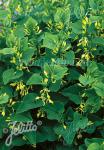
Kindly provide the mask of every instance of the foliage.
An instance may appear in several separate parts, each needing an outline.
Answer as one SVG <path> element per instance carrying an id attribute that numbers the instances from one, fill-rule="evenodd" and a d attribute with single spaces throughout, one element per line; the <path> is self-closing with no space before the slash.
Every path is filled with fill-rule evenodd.
<path id="1" fill-rule="evenodd" d="M 48 150 L 104 150 L 104 0 L 4 0 L 0 5 L 0 85 L 0 149 L 3 150 L 15 149 L 17 146 L 21 149 L 25 147 L 31 149 L 37 146 L 37 149 Z M 13 138 L 12 146 L 7 147 L 5 144 L 6 135 L 3 133 L 3 129 L 6 128 L 10 129 L 9 122 L 14 121 L 24 121 L 22 122 L 33 121 L 35 124 L 37 120 L 42 120 L 42 126 L 39 126 L 35 134 L 35 132 L 24 133 Z"/>

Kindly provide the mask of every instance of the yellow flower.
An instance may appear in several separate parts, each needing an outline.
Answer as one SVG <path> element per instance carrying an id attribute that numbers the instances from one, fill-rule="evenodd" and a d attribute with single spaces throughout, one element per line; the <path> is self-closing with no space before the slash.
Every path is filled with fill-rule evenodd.
<path id="1" fill-rule="evenodd" d="M 19 87 L 21 90 L 25 88 L 25 86 L 21 81 L 19 84 Z"/>
<path id="2" fill-rule="evenodd" d="M 15 87 L 17 83 L 11 83 L 10 85 L 14 87 L 14 85 Z"/>
<path id="3" fill-rule="evenodd" d="M 44 71 L 45 76 L 47 77 L 48 76 L 48 72 Z"/>
<path id="4" fill-rule="evenodd" d="M 2 116 L 5 116 L 5 111 L 2 111 Z"/>
<path id="5" fill-rule="evenodd" d="M 66 43 L 67 42 L 63 41 L 62 46 L 66 47 L 64 46 L 66 46 Z"/>
<path id="6" fill-rule="evenodd" d="M 49 94 L 50 90 L 47 89 L 49 88 L 44 88 L 44 89 L 40 91 L 41 96 L 39 97 L 37 97 L 37 99 L 41 99 L 44 103 L 49 103 L 53 104 L 54 103 L 51 99 L 50 95 Z"/>
<path id="7" fill-rule="evenodd" d="M 63 29 L 64 25 L 62 22 L 59 22 L 58 24 L 57 22 L 55 26 L 57 30 L 59 30 Z"/>
<path id="8" fill-rule="evenodd" d="M 15 64 L 16 63 L 16 59 L 17 58 L 13 57 L 10 62 Z"/>
<path id="9" fill-rule="evenodd" d="M 87 23 L 85 19 L 82 20 L 82 21 L 83 26 L 84 28 Z"/>
<path id="10" fill-rule="evenodd" d="M 65 130 L 67 128 L 68 127 L 64 124 L 63 126 Z"/>
<path id="11" fill-rule="evenodd" d="M 90 55 L 89 54 L 85 54 L 85 58 L 86 60 L 90 60 Z"/>
<path id="12" fill-rule="evenodd" d="M 44 80 L 44 84 L 45 82 L 47 85 L 48 79 L 46 77 Z"/>
<path id="13" fill-rule="evenodd" d="M 20 90 L 19 84 L 18 86 L 17 84 L 16 91 Z"/>
<path id="14" fill-rule="evenodd" d="M 53 49 L 53 53 L 57 53 L 59 49 L 58 48 L 54 48 L 56 49 Z"/>
<path id="15" fill-rule="evenodd" d="M 101 24 L 100 23 L 96 21 L 95 24 L 95 26 L 98 30 L 101 26 Z"/>
<path id="16" fill-rule="evenodd" d="M 83 47 L 87 46 L 88 42 L 88 40 L 85 36 L 84 39 L 83 37 L 81 43 Z"/>
<path id="17" fill-rule="evenodd" d="M 81 103 L 80 106 L 75 110 L 79 111 L 84 112 L 84 109 L 86 104 L 85 103 Z"/>
<path id="18" fill-rule="evenodd" d="M 88 18 L 86 16 L 82 21 L 83 26 L 84 25 L 87 25 L 89 22 Z"/>
<path id="19" fill-rule="evenodd" d="M 16 9 L 17 12 L 20 12 L 21 10 L 21 8 L 19 4 Z"/>

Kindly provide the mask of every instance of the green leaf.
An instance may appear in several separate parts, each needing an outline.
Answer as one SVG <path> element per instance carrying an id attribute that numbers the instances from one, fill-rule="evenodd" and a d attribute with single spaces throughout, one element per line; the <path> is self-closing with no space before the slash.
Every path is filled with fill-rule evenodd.
<path id="1" fill-rule="evenodd" d="M 43 107 L 42 110 L 46 112 L 47 114 L 47 118 L 51 120 L 55 120 L 53 119 L 60 121 L 62 119 L 64 110 L 64 105 L 63 104 L 58 102 L 54 102 L 53 104 L 48 104 Z"/>
<path id="2" fill-rule="evenodd" d="M 80 129 L 83 129 L 87 127 L 88 123 L 88 118 L 83 116 L 76 112 L 74 114 L 74 118 L 72 128 L 72 130 L 77 131 Z"/>
<path id="3" fill-rule="evenodd" d="M 24 122 L 32 121 L 32 118 L 30 113 L 28 112 L 26 113 L 18 114 L 14 114 L 10 117 L 11 121 Z"/>
<path id="4" fill-rule="evenodd" d="M 98 143 L 100 145 L 104 142 L 104 138 L 92 138 L 90 139 L 86 138 L 85 141 L 85 145 L 88 146 L 92 143 Z"/>
<path id="5" fill-rule="evenodd" d="M 3 72 L 3 80 L 4 84 L 6 84 L 15 79 L 16 79 L 20 78 L 23 74 L 23 72 L 18 70 L 19 71 L 15 71 L 12 67 L 11 69 L 8 69 Z"/>
<path id="6" fill-rule="evenodd" d="M 31 60 L 31 59 L 34 54 L 34 52 L 35 50 L 31 48 L 32 49 L 30 49 L 23 51 L 22 58 L 23 61 L 27 66 L 28 64 Z"/>
<path id="7" fill-rule="evenodd" d="M 45 47 L 53 50 L 54 49 L 58 47 L 59 43 L 58 36 L 54 34 L 48 33 L 49 32 L 45 33 L 45 36 L 43 42 L 43 47 Z"/>
<path id="8" fill-rule="evenodd" d="M 37 132 L 36 136 L 37 138 L 36 137 L 37 143 L 48 141 L 53 141 L 57 140 L 57 136 L 54 131 L 52 126 L 46 125 L 48 126 L 42 126 L 40 130 L 38 131 Z"/>
<path id="9" fill-rule="evenodd" d="M 23 100 L 21 101 L 17 109 L 16 113 L 19 114 L 17 113 L 22 113 L 31 109 L 40 107 L 44 105 L 42 101 L 40 100 L 36 100 L 36 96 L 38 96 L 34 93 L 29 93 L 28 95 L 24 96 Z"/>
<path id="10" fill-rule="evenodd" d="M 100 16 L 90 16 L 90 20 L 93 22 L 95 22 L 101 20 L 103 18 Z"/>
<path id="11" fill-rule="evenodd" d="M 22 137 L 14 137 L 12 143 L 13 146 L 22 146 L 28 143 L 27 142 L 25 139 L 24 141 Z"/>
<path id="12" fill-rule="evenodd" d="M 62 126 L 58 126 L 54 128 L 55 131 L 57 135 L 61 135 L 64 139 L 68 145 L 72 144 L 73 140 L 74 140 L 75 136 L 79 129 L 83 129 L 87 126 L 88 120 L 86 117 L 84 117 L 77 113 L 74 113 L 74 119 L 68 126 L 67 125 L 65 129 L 64 126 L 60 125 Z"/>
<path id="13" fill-rule="evenodd" d="M 65 54 L 66 62 L 67 66 L 69 63 L 70 65 L 74 65 L 75 56 L 74 52 L 70 50 L 70 51 Z"/>
<path id="14" fill-rule="evenodd" d="M 38 23 L 33 17 L 29 17 L 27 20 L 25 26 L 26 24 L 26 26 L 29 30 L 33 30 L 38 24 Z"/>
<path id="15" fill-rule="evenodd" d="M 30 143 L 32 146 L 32 144 L 36 144 L 36 131 L 30 132 L 32 131 L 24 133 L 23 133 L 26 138 Z"/>
<path id="16" fill-rule="evenodd" d="M 74 13 L 79 20 L 81 14 L 80 9 L 80 2 L 78 0 L 74 0 L 73 2 L 74 8 Z"/>
<path id="17" fill-rule="evenodd" d="M 62 95 L 67 96 L 69 99 L 70 100 L 74 102 L 76 104 L 80 104 L 81 100 L 80 92 L 81 92 L 83 88 L 77 85 L 73 85 L 71 86 L 70 86 L 62 91 Z"/>
<path id="18" fill-rule="evenodd" d="M 80 83 L 84 85 L 84 86 L 92 84 L 95 80 L 95 79 L 90 76 L 86 74 L 83 76 L 81 75 L 79 78 Z"/>
<path id="19" fill-rule="evenodd" d="M 100 145 L 97 143 L 93 143 L 89 145 L 87 149 L 88 150 L 100 150 Z"/>
<path id="20" fill-rule="evenodd" d="M 42 84 L 42 80 L 43 80 L 42 76 L 38 75 L 40 74 L 34 73 L 28 80 L 26 84 L 28 85 L 37 84 Z"/>
<path id="21" fill-rule="evenodd" d="M 49 78 L 50 77 L 55 80 L 57 81 L 58 80 L 62 79 L 67 72 L 68 68 L 67 70 L 67 67 L 63 67 L 59 65 L 51 65 L 45 64 L 44 66 L 44 70 L 47 74 Z"/>
<path id="22" fill-rule="evenodd" d="M 92 73 L 94 76 L 95 72 L 99 71 L 98 70 L 98 66 L 96 62 L 92 61 L 90 61 L 87 67 L 87 73 L 91 75 Z"/>
<path id="23" fill-rule="evenodd" d="M 0 54 L 5 55 L 10 55 L 15 53 L 15 50 L 12 48 L 5 48 L 1 50 L 0 49 Z"/>
<path id="24" fill-rule="evenodd" d="M 10 86 L 6 85 L 4 86 L 0 89 L 0 95 L 4 94 L 5 92 L 11 99 L 13 96 L 13 90 Z"/>
<path id="25" fill-rule="evenodd" d="M 66 73 L 68 69 L 66 67 L 62 67 L 58 65 L 54 65 L 53 69 L 53 73 L 52 76 L 55 80 L 59 80 L 63 78 Z"/>
<path id="26" fill-rule="evenodd" d="M 63 14 L 64 12 L 62 8 L 58 8 L 55 14 L 54 18 L 55 22 L 60 22 L 63 16 Z"/>
<path id="27" fill-rule="evenodd" d="M 91 8 L 96 9 L 96 5 L 95 0 L 90 0 L 89 3 Z"/>
<path id="28" fill-rule="evenodd" d="M 92 43 L 95 44 L 100 45 L 104 45 L 104 38 L 100 37 L 96 37 L 92 39 Z"/>
<path id="29" fill-rule="evenodd" d="M 100 109 L 101 103 L 100 97 L 92 95 L 92 97 L 89 97 L 86 103 L 87 107 L 91 107 L 91 112 L 94 113 L 98 111 Z"/>
<path id="30" fill-rule="evenodd" d="M 8 10 L 0 10 L 0 19 L 5 19 L 7 16 L 9 12 Z"/>
<path id="31" fill-rule="evenodd" d="M 16 27 L 15 34 L 18 38 L 24 38 L 25 34 L 24 33 L 24 26 L 20 25 L 19 25 Z"/>
<path id="32" fill-rule="evenodd" d="M 0 114 L 0 138 L 2 138 L 3 134 L 3 129 L 8 127 L 7 124 L 5 116 L 1 116 Z"/>
<path id="33" fill-rule="evenodd" d="M 78 22 L 72 23 L 72 31 L 77 34 L 81 34 L 82 32 L 82 22 L 80 21 L 76 21 Z"/>
<path id="34" fill-rule="evenodd" d="M 93 86 L 92 86 L 95 90 L 97 94 L 98 95 L 102 97 L 104 97 L 104 83 L 100 82 L 96 82 L 98 83 L 93 84 Z"/>
<path id="35" fill-rule="evenodd" d="M 80 75 L 80 73 L 74 68 L 70 68 L 69 73 L 67 76 L 67 78 L 69 81 L 71 80 L 75 81 L 73 80 L 78 80 Z"/>
<path id="36" fill-rule="evenodd" d="M 62 80 L 58 80 L 54 83 L 51 83 L 49 89 L 51 92 L 56 92 L 60 89 L 61 81 Z"/>
<path id="37" fill-rule="evenodd" d="M 72 127 L 72 123 L 71 122 L 70 126 L 66 127 L 66 128 L 65 130 L 64 126 L 60 125 L 62 126 L 57 126 L 54 128 L 55 132 L 57 135 L 61 135 L 64 139 L 67 145 L 68 143 L 68 145 L 72 144 L 73 141 L 76 133 L 77 132 L 73 131 Z"/>
<path id="38" fill-rule="evenodd" d="M 3 104 L 8 102 L 9 100 L 9 96 L 5 93 L 1 95 L 0 96 L 0 104 Z"/>
<path id="39" fill-rule="evenodd" d="M 86 117 L 84 117 L 77 113 L 74 113 L 74 120 L 67 125 L 65 129 L 64 126 L 60 125 L 55 127 L 54 129 L 56 134 L 59 135 L 60 135 L 64 138 L 65 142 L 69 145 L 72 144 L 73 140 L 74 140 L 75 136 L 79 129 L 83 129 L 87 126 L 88 120 Z"/>

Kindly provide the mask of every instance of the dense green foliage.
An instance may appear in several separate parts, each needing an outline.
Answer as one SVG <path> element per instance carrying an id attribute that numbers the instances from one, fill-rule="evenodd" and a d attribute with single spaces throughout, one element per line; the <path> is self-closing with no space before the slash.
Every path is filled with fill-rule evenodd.
<path id="1" fill-rule="evenodd" d="M 12 0 L 8 0 L 0 5 L 0 85 L 0 150 L 5 150 L 14 149 L 17 147 L 21 149 L 35 149 L 35 148 L 43 150 L 104 150 L 104 0 Z M 12 145 L 8 147 L 5 144 L 6 137 L 10 133 L 11 129 L 8 123 L 14 121 L 23 122 L 32 121 L 36 124 L 37 120 L 41 120 L 42 124 L 36 132 L 23 133 L 23 134 L 13 137 Z M 4 134 L 3 129 L 9 128 L 9 133 Z"/>

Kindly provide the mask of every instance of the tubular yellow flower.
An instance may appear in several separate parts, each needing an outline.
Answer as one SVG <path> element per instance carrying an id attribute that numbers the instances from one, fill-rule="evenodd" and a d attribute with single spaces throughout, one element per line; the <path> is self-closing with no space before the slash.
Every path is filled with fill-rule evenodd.
<path id="1" fill-rule="evenodd" d="M 16 59 L 17 58 L 13 57 L 10 62 L 15 64 L 16 63 Z"/>
<path id="2" fill-rule="evenodd" d="M 2 116 L 5 116 L 5 111 L 2 111 Z"/>
<path id="3" fill-rule="evenodd" d="M 17 84 L 16 91 L 20 90 L 19 84 L 18 86 Z"/>
<path id="4" fill-rule="evenodd" d="M 11 83 L 10 85 L 14 87 L 15 85 L 16 87 L 17 83 Z"/>

